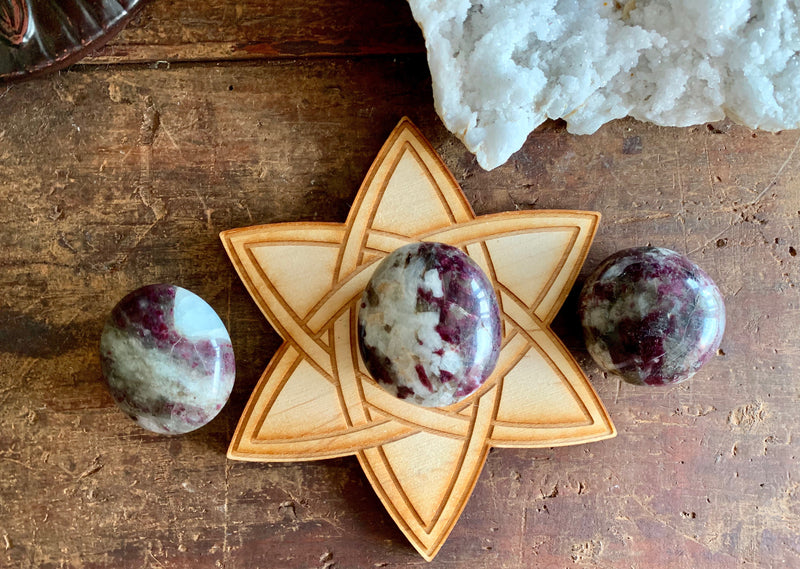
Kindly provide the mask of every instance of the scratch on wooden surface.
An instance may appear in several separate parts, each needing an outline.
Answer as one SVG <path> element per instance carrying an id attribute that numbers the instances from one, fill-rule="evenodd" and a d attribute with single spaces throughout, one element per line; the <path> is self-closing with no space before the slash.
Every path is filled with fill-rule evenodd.
<path id="1" fill-rule="evenodd" d="M 214 227 L 212 220 L 212 215 L 215 210 L 210 208 L 206 208 L 204 212 L 206 216 L 206 226 L 209 231 L 213 231 Z M 198 192 L 198 197 L 200 197 L 201 201 L 204 201 L 200 195 Z"/>
<path id="2" fill-rule="evenodd" d="M 136 240 L 127 250 L 123 256 L 115 265 L 120 266 L 124 264 L 132 253 L 137 249 L 140 244 L 144 239 L 153 229 L 158 223 L 158 219 L 146 227 L 144 232 L 139 235 Z"/>
<path id="3" fill-rule="evenodd" d="M 77 480 L 80 480 L 90 476 L 96 473 L 103 468 L 104 465 L 100 462 L 101 455 L 97 455 L 93 461 L 93 463 L 77 477 Z"/>
<path id="4" fill-rule="evenodd" d="M 687 254 L 691 255 L 703 249 L 716 242 L 741 220 L 729 220 L 729 225 L 720 231 L 705 242 L 692 250 Z"/>
<path id="5" fill-rule="evenodd" d="M 704 136 L 703 143 L 703 155 L 705 159 L 707 173 L 710 193 L 713 195 L 714 191 L 714 177 L 712 173 L 711 164 L 708 145 L 708 138 Z"/>
<path id="6" fill-rule="evenodd" d="M 221 565 L 222 569 L 227 569 L 229 558 L 228 537 L 230 516 L 229 511 L 230 473 L 231 464 L 225 457 L 224 480 L 224 493 L 223 516 L 223 532 L 222 555 L 222 560 Z M 230 432 L 228 434 L 227 440 L 230 440 Z M 231 429 L 228 425 L 228 432 Z"/>
<path id="7" fill-rule="evenodd" d="M 148 96 L 145 101 L 145 108 L 140 126 L 140 135 L 139 144 L 142 146 L 152 146 L 158 133 L 161 122 L 160 117 L 160 113 L 156 107 L 152 98 Z"/>
<path id="8" fill-rule="evenodd" d="M 146 159 L 147 165 L 142 169 L 143 174 L 140 178 L 140 182 L 137 188 L 137 192 L 143 204 L 152 211 L 156 222 L 160 221 L 166 214 L 166 208 L 163 200 L 159 197 L 154 197 L 151 187 L 149 169 L 149 163 L 150 159 L 148 156 Z M 151 151 L 147 151 L 143 154 L 147 155 Z"/>
<path id="9" fill-rule="evenodd" d="M 27 379 L 28 375 L 33 368 L 39 360 L 35 358 L 30 358 L 22 367 L 19 371 L 17 375 L 22 383 Z"/>
<path id="10" fill-rule="evenodd" d="M 800 145 L 800 135 L 796 141 L 791 151 L 774 176 L 772 180 L 758 195 L 755 199 L 750 202 L 750 205 L 754 205 L 761 200 L 768 191 L 777 184 L 778 180 L 788 164 L 792 159 L 797 150 Z"/>
<path id="11" fill-rule="evenodd" d="M 151 97 L 147 97 L 140 127 L 139 146 L 139 177 L 136 190 L 143 204 L 151 210 L 155 217 L 156 222 L 161 220 L 166 214 L 166 208 L 163 200 L 153 195 L 151 170 L 152 166 L 153 144 L 161 123 L 160 115 Z"/>
<path id="12" fill-rule="evenodd" d="M 639 498 L 632 494 L 627 496 L 642 509 L 647 515 L 651 519 L 657 523 L 670 530 L 680 537 L 696 544 L 712 555 L 717 554 L 721 554 L 735 560 L 736 557 L 726 552 L 714 552 L 708 544 L 703 542 L 697 538 L 686 534 L 660 517 L 643 503 Z"/>
<path id="13" fill-rule="evenodd" d="M 163 563 L 156 558 L 152 552 L 148 550 L 147 553 L 152 560 L 161 568 L 165 567 Z"/>
<path id="14" fill-rule="evenodd" d="M 674 176 L 675 183 L 679 191 L 680 205 L 680 210 L 676 217 L 680 225 L 684 243 L 683 249 L 684 255 L 688 250 L 688 231 L 686 225 L 686 199 L 684 186 L 682 178 L 682 165 L 679 156 L 679 152 L 676 148 L 675 155 L 676 168 Z"/>
<path id="15" fill-rule="evenodd" d="M 601 163 L 602 165 L 607 171 L 618 183 L 620 188 L 626 187 L 626 184 L 622 180 L 616 173 L 613 168 L 611 159 L 607 158 L 602 158 Z"/>
<path id="16" fill-rule="evenodd" d="M 523 567 L 525 549 L 524 545 L 526 537 L 526 533 L 528 512 L 528 508 L 523 506 L 522 511 L 521 523 L 520 528 L 518 534 L 518 544 L 517 549 L 519 560 L 520 566 Z"/>
<path id="17" fill-rule="evenodd" d="M 748 210 L 757 205 L 771 189 L 775 187 L 784 171 L 794 156 L 800 144 L 800 135 L 786 158 L 776 172 L 772 179 L 756 197 L 739 209 L 740 215 L 736 218 L 729 221 L 729 225 L 699 246 L 688 253 L 692 254 L 707 247 L 716 242 L 732 228 L 740 224 L 744 221 L 752 221 L 752 217 L 748 216 Z M 734 208 L 734 213 L 738 210 Z"/>
<path id="18" fill-rule="evenodd" d="M 232 329 L 231 328 L 231 308 L 232 288 L 233 278 L 232 273 L 228 273 L 228 281 L 226 289 L 227 295 L 226 312 L 225 325 L 228 330 Z M 228 432 L 230 429 L 228 426 Z"/>
<path id="19" fill-rule="evenodd" d="M 15 464 L 16 464 L 25 468 L 31 471 L 35 470 L 30 465 L 16 459 L 15 459 L 8 457 L 0 456 L 0 460 L 1 460 Z"/>
<path id="20" fill-rule="evenodd" d="M 641 216 L 627 217 L 618 219 L 614 221 L 615 226 L 616 225 L 634 223 L 650 221 L 658 219 L 672 218 L 672 214 L 668 213 L 658 213 L 656 214 L 649 214 Z"/>
<path id="21" fill-rule="evenodd" d="M 175 139 L 171 133 L 162 122 L 161 125 L 161 129 L 170 141 L 172 145 L 175 150 L 180 150 L 180 148 L 176 142 Z"/>

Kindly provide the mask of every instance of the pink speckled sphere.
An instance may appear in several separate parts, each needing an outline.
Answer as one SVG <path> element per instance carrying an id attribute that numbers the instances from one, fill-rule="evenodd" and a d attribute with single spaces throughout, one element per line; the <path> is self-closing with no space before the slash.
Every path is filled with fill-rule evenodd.
<path id="1" fill-rule="evenodd" d="M 668 249 L 652 247 L 641 247 L 620 251 L 603 261 L 588 279 L 580 295 L 579 310 L 588 351 L 603 370 L 622 376 L 629 383 L 644 385 L 674 384 L 690 378 L 709 360 L 719 347 L 724 331 L 726 319 L 724 303 L 718 287 L 705 272 L 684 256 Z"/>

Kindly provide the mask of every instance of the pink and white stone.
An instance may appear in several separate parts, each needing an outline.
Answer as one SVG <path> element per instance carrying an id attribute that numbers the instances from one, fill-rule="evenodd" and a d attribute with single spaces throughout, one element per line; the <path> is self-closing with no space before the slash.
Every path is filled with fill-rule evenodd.
<path id="1" fill-rule="evenodd" d="M 234 355 L 229 335 L 219 316 L 202 298 L 183 288 L 165 284 L 156 284 L 137 289 L 122 299 L 113 310 L 103 330 L 100 346 L 102 369 L 111 394 L 118 406 L 143 428 L 162 434 L 180 434 L 195 430 L 211 421 L 220 411 L 228 399 L 234 383 L 235 369 Z"/>
<path id="2" fill-rule="evenodd" d="M 699 267 L 683 255 L 668 249 L 652 247 L 640 247 L 620 251 L 604 260 L 588 279 L 581 293 L 579 309 L 588 351 L 602 369 L 620 376 L 630 383 L 641 385 L 660 385 L 677 383 L 692 377 L 716 352 L 722 339 L 726 322 L 724 302 L 719 290 L 711 278 Z"/>
<path id="3" fill-rule="evenodd" d="M 379 385 L 399 398 L 428 407 L 450 405 L 466 397 L 480 387 L 493 371 L 500 351 L 501 327 L 497 299 L 490 281 L 477 264 L 457 248 L 439 243 L 426 242 L 407 245 L 387 256 L 377 268 L 363 294 L 358 317 L 358 335 L 360 352 L 367 369 Z"/>

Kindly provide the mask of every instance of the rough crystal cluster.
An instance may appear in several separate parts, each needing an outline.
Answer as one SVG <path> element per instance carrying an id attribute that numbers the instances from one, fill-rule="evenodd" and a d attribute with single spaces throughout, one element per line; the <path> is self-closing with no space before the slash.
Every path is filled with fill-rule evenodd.
<path id="1" fill-rule="evenodd" d="M 579 307 L 587 348 L 600 367 L 607 371 L 620 375 L 629 383 L 655 385 L 678 383 L 694 375 L 719 347 L 725 328 L 725 307 L 717 286 L 705 272 L 685 257 L 669 249 L 649 247 L 640 247 L 621 251 L 604 260 L 588 279 L 581 293 Z"/>
<path id="2" fill-rule="evenodd" d="M 661 125 L 685 126 L 729 117 L 748 126 L 772 131 L 798 127 L 800 120 L 800 5 L 794 0 L 437 0 L 409 0 L 413 14 L 425 34 L 436 108 L 446 126 L 464 141 L 484 168 L 491 169 L 504 163 L 525 141 L 528 134 L 547 118 L 564 118 L 571 133 L 590 134 L 612 119 L 629 116 Z"/>
<path id="3" fill-rule="evenodd" d="M 363 295 L 358 316 L 359 348 L 365 364 L 376 382 L 398 398 L 425 406 L 445 406 L 463 399 L 482 385 L 495 367 L 500 350 L 501 328 L 498 303 L 491 283 L 478 265 L 457 248 L 440 243 L 427 242 L 411 244 L 400 248 L 385 258 L 375 271 Z"/>
<path id="4" fill-rule="evenodd" d="M 141 426 L 156 433 L 169 434 L 187 433 L 204 425 L 216 416 L 227 401 L 233 387 L 235 375 L 234 355 L 229 335 L 218 315 L 203 299 L 186 289 L 166 284 L 158 284 L 137 289 L 126 296 L 115 306 L 103 330 L 100 346 L 102 369 L 111 394 L 118 406 Z"/>

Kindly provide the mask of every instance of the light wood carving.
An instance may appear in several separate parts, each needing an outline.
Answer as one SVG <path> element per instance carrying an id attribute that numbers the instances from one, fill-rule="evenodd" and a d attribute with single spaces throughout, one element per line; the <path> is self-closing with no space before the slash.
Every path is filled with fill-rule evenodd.
<path id="1" fill-rule="evenodd" d="M 228 451 L 230 459 L 254 461 L 300 461 L 356 455 L 372 485 L 391 516 L 421 555 L 429 561 L 436 555 L 455 524 L 476 483 L 490 447 L 546 447 L 584 443 L 614 436 L 616 431 L 601 402 L 575 361 L 549 327 L 583 264 L 599 221 L 599 213 L 574 211 L 519 211 L 475 217 L 459 186 L 431 146 L 412 123 L 404 117 L 391 134 L 366 176 L 345 224 L 301 222 L 258 226 L 222 232 L 221 239 L 240 277 L 270 323 L 285 340 L 261 378 L 244 411 Z M 355 325 L 359 298 L 378 261 L 405 243 L 423 240 L 437 241 L 460 247 L 482 267 L 495 286 L 502 312 L 504 337 L 498 366 L 482 388 L 463 401 L 445 408 L 422 408 L 390 396 L 369 377 L 358 353 Z"/>

